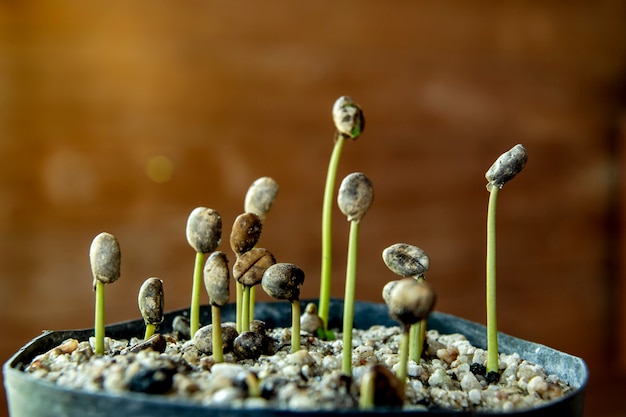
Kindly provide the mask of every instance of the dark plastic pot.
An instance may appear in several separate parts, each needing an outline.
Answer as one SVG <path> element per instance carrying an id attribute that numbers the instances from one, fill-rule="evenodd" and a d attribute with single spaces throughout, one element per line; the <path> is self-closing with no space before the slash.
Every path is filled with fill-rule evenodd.
<path id="1" fill-rule="evenodd" d="M 355 409 L 332 411 L 315 411 L 297 412 L 273 409 L 235 409 L 210 407 L 157 395 L 134 393 L 119 394 L 86 392 L 64 388 L 32 377 L 22 370 L 36 355 L 46 352 L 68 338 L 84 340 L 93 335 L 93 328 L 83 330 L 57 331 L 46 332 L 23 347 L 4 365 L 3 370 L 10 414 L 13 417 L 67 416 L 94 417 L 116 416 L 139 417 L 163 417 L 167 416 L 188 417 L 210 416 L 215 417 L 262 417 L 296 415 L 300 417 L 330 415 L 354 416 L 368 414 L 383 416 L 405 416 L 421 413 L 389 409 L 382 409 L 366 412 Z M 548 371 L 569 382 L 576 390 L 565 398 L 531 410 L 503 414 L 515 416 L 583 416 L 584 392 L 588 376 L 587 366 L 582 359 L 560 352 L 545 346 L 500 334 L 499 339 L 500 352 L 507 353 L 517 352 L 521 357 L 542 366 Z M 446 314 L 434 312 L 428 320 L 429 328 L 436 329 L 442 333 L 463 333 L 475 346 L 486 347 L 486 330 L 484 326 Z M 376 324 L 393 326 L 398 325 L 389 317 L 386 305 L 373 303 L 358 302 L 355 311 L 355 327 L 364 329 Z M 269 327 L 290 325 L 290 304 L 286 302 L 273 303 L 257 303 L 256 316 L 265 321 Z M 142 337 L 144 330 L 143 319 L 108 326 L 106 333 L 110 337 L 128 339 L 135 336 Z M 330 328 L 340 328 L 343 306 L 343 300 L 331 300 Z M 163 332 L 169 332 L 175 315 L 187 314 L 188 309 L 168 313 L 162 327 Z M 442 410 L 432 410 L 428 412 L 441 416 L 482 415 Z M 228 305 L 222 315 L 225 321 L 234 321 L 234 305 Z M 201 322 L 210 323 L 210 308 L 203 308 Z"/>

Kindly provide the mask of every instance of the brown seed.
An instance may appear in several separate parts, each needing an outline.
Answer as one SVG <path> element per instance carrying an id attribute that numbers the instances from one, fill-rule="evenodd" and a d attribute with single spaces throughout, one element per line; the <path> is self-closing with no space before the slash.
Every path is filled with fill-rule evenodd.
<path id="1" fill-rule="evenodd" d="M 229 302 L 230 298 L 229 283 L 230 285 L 230 274 L 226 254 L 220 251 L 215 251 L 209 256 L 204 267 L 204 281 L 206 289 L 210 299 L 210 303 L 215 306 L 221 307 L 225 305 Z"/>
<path id="2" fill-rule="evenodd" d="M 230 244 L 234 253 L 238 256 L 252 249 L 256 244 L 260 238 L 262 230 L 262 222 L 260 217 L 253 213 L 243 213 L 236 218 L 233 225 L 230 237 Z"/>
<path id="3" fill-rule="evenodd" d="M 197 207 L 191 213 L 188 218 L 186 230 L 187 241 L 197 253 L 209 253 L 215 250 L 221 241 L 222 223 L 221 217 L 218 212 L 212 209 L 203 207 Z"/>
<path id="4" fill-rule="evenodd" d="M 403 277 L 422 277 L 429 268 L 429 258 L 423 250 L 415 246 L 403 243 L 397 243 L 385 249 L 382 254 L 384 262 L 391 271 Z"/>
<path id="5" fill-rule="evenodd" d="M 213 353 L 212 336 L 213 338 L 213 324 L 201 327 L 194 335 L 193 342 L 195 347 L 201 352 L 209 355 Z M 222 333 L 222 344 L 223 352 L 226 353 L 233 351 L 233 343 L 238 334 L 235 327 L 223 324 L 221 325 Z"/>
<path id="6" fill-rule="evenodd" d="M 250 331 L 245 331 L 236 337 L 233 343 L 233 351 L 238 358 L 245 359 L 258 359 L 262 354 L 266 354 L 268 351 L 268 342 L 267 337 L 258 333 Z"/>
<path id="7" fill-rule="evenodd" d="M 300 287 L 304 281 L 304 273 L 300 268 L 293 264 L 287 263 L 278 263 L 267 268 L 262 278 L 262 286 L 265 292 L 272 297 L 278 299 L 282 299 L 291 301 L 299 299 Z"/>
<path id="8" fill-rule="evenodd" d="M 248 190 L 245 198 L 244 207 L 244 211 L 253 213 L 259 216 L 262 221 L 270 210 L 278 192 L 278 184 L 272 177 L 261 177 L 254 181 Z"/>
<path id="9" fill-rule="evenodd" d="M 255 248 L 248 251 L 239 256 L 233 267 L 233 278 L 243 285 L 251 287 L 260 283 L 267 268 L 276 263 L 274 256 L 267 249 L 261 248 Z"/>
<path id="10" fill-rule="evenodd" d="M 391 316 L 398 321 L 407 327 L 423 319 L 427 318 L 431 311 L 433 310 L 436 299 L 436 294 L 428 284 L 419 281 L 412 278 L 403 278 L 390 290 L 387 302 Z"/>
<path id="11" fill-rule="evenodd" d="M 163 353 L 165 350 L 167 345 L 165 337 L 160 334 L 161 333 L 156 333 L 147 339 L 139 342 L 125 350 L 124 353 L 135 353 L 144 350 L 148 349 L 152 349 L 153 351 Z"/>
<path id="12" fill-rule="evenodd" d="M 89 255 L 93 278 L 94 278 L 93 285 L 95 289 L 96 280 L 106 284 L 113 283 L 119 279 L 120 275 L 120 270 L 121 256 L 119 244 L 116 238 L 112 235 L 103 231 L 94 238 L 90 247 Z"/>
<path id="13" fill-rule="evenodd" d="M 487 187 L 489 190 L 492 185 L 501 189 L 505 183 L 506 183 L 515 177 L 524 167 L 528 159 L 527 152 L 523 145 L 517 144 L 508 151 L 502 154 L 493 164 L 486 173 L 485 176 L 489 183 Z"/>
<path id="14" fill-rule="evenodd" d="M 138 306 L 146 324 L 159 324 L 163 321 L 164 303 L 163 281 L 157 278 L 153 277 L 145 280 L 140 289 L 138 296 Z"/>
<path id="15" fill-rule="evenodd" d="M 379 407 L 399 407 L 403 405 L 405 399 L 404 384 L 386 367 L 380 364 L 376 364 L 369 367 L 362 376 L 361 385 L 370 383 L 374 383 L 374 392 L 373 405 Z"/>
<path id="16" fill-rule="evenodd" d="M 374 195 L 372 184 L 368 177 L 361 173 L 352 173 L 344 178 L 340 186 L 338 194 L 338 205 L 343 214 L 347 216 L 348 221 L 360 221 L 368 210 L 372 203 Z"/>

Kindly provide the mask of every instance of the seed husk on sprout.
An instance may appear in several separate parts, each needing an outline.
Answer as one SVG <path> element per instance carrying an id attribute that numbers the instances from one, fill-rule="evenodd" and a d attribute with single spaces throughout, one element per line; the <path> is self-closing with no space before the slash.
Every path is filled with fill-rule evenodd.
<path id="1" fill-rule="evenodd" d="M 344 350 L 342 366 L 342 372 L 351 376 L 352 327 L 353 329 L 356 279 L 357 251 L 358 247 L 359 224 L 369 208 L 373 200 L 374 193 L 371 181 L 362 173 L 352 173 L 345 177 L 340 186 L 337 200 L 340 209 L 350 222 L 350 228 L 346 274 L 343 325 L 343 340 Z"/>
<path id="2" fill-rule="evenodd" d="M 192 337 L 200 326 L 200 300 L 202 284 L 203 265 L 205 254 L 212 252 L 217 248 L 221 240 L 222 224 L 221 217 L 218 212 L 212 209 L 204 207 L 197 207 L 191 213 L 188 218 L 186 229 L 186 234 L 187 240 L 190 245 L 196 252 L 194 268 L 191 306 L 190 311 L 190 336 Z"/>
<path id="3" fill-rule="evenodd" d="M 436 295 L 429 285 L 411 278 L 405 278 L 398 281 L 394 284 L 387 284 L 383 289 L 383 298 L 388 306 L 391 317 L 397 321 L 402 325 L 403 330 L 399 353 L 399 357 L 400 361 L 397 375 L 403 385 L 406 383 L 409 349 L 410 327 L 421 320 L 426 319 L 434 307 L 436 299 Z"/>
<path id="4" fill-rule="evenodd" d="M 384 262 L 391 271 L 403 277 L 412 277 L 420 281 L 425 280 L 424 275 L 429 267 L 429 259 L 427 255 L 421 248 L 404 243 L 397 243 L 385 249 L 382 254 Z M 409 359 L 414 361 L 419 364 L 423 349 L 427 322 L 423 319 L 411 326 L 410 333 L 410 338 Z"/>
<path id="5" fill-rule="evenodd" d="M 233 267 L 233 277 L 241 287 L 243 291 L 241 303 L 242 308 L 241 315 L 241 327 L 240 332 L 249 330 L 250 316 L 249 310 L 250 304 L 250 294 L 251 288 L 260 283 L 267 268 L 276 263 L 274 256 L 267 249 L 261 248 L 253 248 L 238 257 Z"/>
<path id="6" fill-rule="evenodd" d="M 335 102 L 332 109 L 332 117 L 336 128 L 335 143 L 330 159 L 326 178 L 323 201 L 322 222 L 322 250 L 319 307 L 319 315 L 324 323 L 324 339 L 334 339 L 334 334 L 327 329 L 328 324 L 330 303 L 332 262 L 332 214 L 335 183 L 339 161 L 343 147 L 346 138 L 355 140 L 362 134 L 365 124 L 363 113 L 359 105 L 355 103 L 353 99 L 347 96 L 341 96 Z"/>
<path id="7" fill-rule="evenodd" d="M 112 283 L 118 280 L 120 276 L 120 268 L 121 256 L 119 244 L 116 238 L 112 235 L 103 231 L 94 238 L 90 247 L 89 256 L 93 279 L 93 287 L 96 293 L 94 334 L 95 338 L 95 351 L 96 355 L 104 355 L 104 340 L 105 326 L 104 322 L 105 302 L 104 285 Z"/>
<path id="8" fill-rule="evenodd" d="M 488 182 L 487 189 L 490 193 L 488 205 L 487 224 L 486 280 L 487 330 L 487 349 L 488 353 L 487 366 L 487 373 L 492 375 L 491 379 L 496 379 L 493 375 L 499 375 L 498 354 L 497 318 L 496 309 L 496 210 L 498 193 L 502 186 L 515 177 L 525 166 L 528 158 L 526 150 L 523 145 L 518 144 L 497 158 L 485 175 Z"/>
<path id="9" fill-rule="evenodd" d="M 157 326 L 161 324 L 163 320 L 164 306 L 164 302 L 163 281 L 155 277 L 151 277 L 144 281 L 139 291 L 138 300 L 139 309 L 144 320 L 146 327 L 144 339 L 148 339 L 155 333 Z"/>
<path id="10" fill-rule="evenodd" d="M 262 220 L 257 214 L 250 212 L 239 214 L 235 220 L 231 231 L 230 240 L 231 248 L 236 255 L 237 259 L 246 252 L 254 248 L 260 238 L 262 230 Z M 236 319 L 237 331 L 241 332 L 243 319 L 242 314 L 244 309 L 243 304 L 244 288 L 237 280 L 236 285 Z M 246 311 L 250 308 L 246 306 Z"/>
<path id="11" fill-rule="evenodd" d="M 304 281 L 304 272 L 300 268 L 293 264 L 287 263 L 276 263 L 265 270 L 262 279 L 262 286 L 265 292 L 272 297 L 281 300 L 286 300 L 290 302 L 292 307 L 292 339 L 291 352 L 294 353 L 300 349 L 300 317 L 301 311 L 299 299 L 300 293 L 300 287 Z"/>
<path id="12" fill-rule="evenodd" d="M 229 302 L 230 298 L 229 284 L 230 282 L 230 276 L 226 254 L 220 251 L 214 251 L 208 258 L 204 268 L 204 283 L 211 303 L 212 323 L 212 331 L 213 357 L 216 362 L 223 362 L 222 336 L 221 315 L 221 308 Z"/>

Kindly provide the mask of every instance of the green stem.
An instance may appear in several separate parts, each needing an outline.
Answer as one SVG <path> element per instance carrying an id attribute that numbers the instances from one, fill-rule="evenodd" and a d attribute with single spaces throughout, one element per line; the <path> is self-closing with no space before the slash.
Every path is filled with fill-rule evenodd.
<path id="1" fill-rule="evenodd" d="M 409 359 L 419 364 L 419 359 L 421 355 L 420 354 L 418 346 L 419 342 L 418 338 L 420 322 L 410 325 L 409 338 L 410 342 L 409 343 Z"/>
<path id="2" fill-rule="evenodd" d="M 399 363 L 397 376 L 404 390 L 408 373 L 408 361 L 409 339 L 409 329 L 405 328 L 401 336 L 401 341 L 398 354 L 399 354 Z"/>
<path id="3" fill-rule="evenodd" d="M 250 287 L 242 285 L 242 293 L 243 291 L 242 300 L 241 323 L 241 332 L 249 331 L 250 327 Z"/>
<path id="4" fill-rule="evenodd" d="M 300 324 L 301 308 L 299 300 L 294 300 L 291 302 L 292 306 L 292 334 L 291 353 L 297 352 L 300 348 Z"/>
<path id="5" fill-rule="evenodd" d="M 336 140 L 329 163 L 324 191 L 322 219 L 322 250 L 321 271 L 320 294 L 318 313 L 324 324 L 324 330 L 326 331 L 328 327 L 330 297 L 331 293 L 332 251 L 332 213 L 334 192 L 336 176 L 340 157 L 345 139 L 343 135 L 337 134 Z"/>
<path id="6" fill-rule="evenodd" d="M 359 406 L 360 410 L 369 410 L 374 407 L 375 387 L 375 373 L 366 371 L 362 378 L 360 389 Z"/>
<path id="7" fill-rule="evenodd" d="M 95 354 L 100 356 L 104 354 L 104 339 L 105 331 L 104 327 L 105 319 L 104 321 L 105 309 L 105 299 L 104 286 L 105 284 L 100 281 L 96 281 L 96 292 L 95 315 L 95 325 L 94 329 L 95 343 Z"/>
<path id="8" fill-rule="evenodd" d="M 250 288 L 250 296 L 249 305 L 250 303 L 249 310 L 249 322 L 252 322 L 254 319 L 255 306 L 256 294 L 256 286 L 255 288 L 254 286 Z"/>
<path id="9" fill-rule="evenodd" d="M 190 336 L 193 337 L 200 326 L 200 301 L 202 284 L 202 280 L 204 253 L 198 252 L 196 253 L 194 270 L 190 317 Z"/>
<path id="10" fill-rule="evenodd" d="M 488 208 L 487 229 L 486 282 L 487 333 L 488 337 L 487 347 L 488 349 L 487 372 L 493 371 L 498 372 L 498 343 L 497 328 L 496 305 L 496 205 L 499 187 L 491 186 Z"/>
<path id="11" fill-rule="evenodd" d="M 242 330 L 242 316 L 243 294 L 243 285 L 236 281 L 236 329 L 239 334 Z"/>
<path id="12" fill-rule="evenodd" d="M 221 319 L 221 310 L 219 306 L 212 305 L 211 309 L 212 315 L 212 344 L 213 356 L 214 360 L 218 363 L 223 362 L 223 353 Z"/>
<path id="13" fill-rule="evenodd" d="M 144 340 L 146 340 L 151 337 L 155 333 L 156 329 L 156 326 L 153 324 L 146 324 L 145 334 L 144 336 Z"/>
<path id="14" fill-rule="evenodd" d="M 355 298 L 356 276 L 357 255 L 359 228 L 359 222 L 354 220 L 350 224 L 350 229 L 347 260 L 346 277 L 344 304 L 343 327 L 343 356 L 342 371 L 344 374 L 351 375 L 352 343 L 352 331 L 354 319 L 354 306 Z"/>

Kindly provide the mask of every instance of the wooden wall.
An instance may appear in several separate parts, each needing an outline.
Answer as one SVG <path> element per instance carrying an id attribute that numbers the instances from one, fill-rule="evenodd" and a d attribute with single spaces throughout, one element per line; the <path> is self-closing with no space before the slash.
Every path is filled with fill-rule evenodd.
<path id="1" fill-rule="evenodd" d="M 137 318 L 136 291 L 145 278 L 155 275 L 165 280 L 167 310 L 188 306 L 194 255 L 184 236 L 186 217 L 195 206 L 209 206 L 221 212 L 226 229 L 221 249 L 230 252 L 227 239 L 233 219 L 242 211 L 245 190 L 256 177 L 270 175 L 282 186 L 261 241 L 281 261 L 297 263 L 307 272 L 303 295 L 314 298 L 319 290 L 320 218 L 323 183 L 333 135 L 329 109 L 339 95 L 350 94 L 362 105 L 368 123 L 362 139 L 345 145 L 339 176 L 362 170 L 372 179 L 376 193 L 374 204 L 362 223 L 357 298 L 380 301 L 380 289 L 393 276 L 382 264 L 380 253 L 387 245 L 403 241 L 421 246 L 431 257 L 430 281 L 440 294 L 437 309 L 484 323 L 485 171 L 499 154 L 519 142 L 528 147 L 529 161 L 525 171 L 500 193 L 498 219 L 499 324 L 502 331 L 585 357 L 592 372 L 589 401 L 591 415 L 611 415 L 611 405 L 605 399 L 608 378 L 623 384 L 617 371 L 616 314 L 619 299 L 616 248 L 619 192 L 618 121 L 626 100 L 626 5 L 619 1 L 581 2 L 395 1 L 297 2 L 108 2 L 99 4 L 77 1 L 2 2 L 0 14 L 0 327 L 11 336 L 0 338 L 0 357 L 3 361 L 42 329 L 92 327 L 93 298 L 87 253 L 92 238 L 103 229 L 118 236 L 123 251 L 122 280 L 108 288 L 107 322 Z M 334 295 L 342 296 L 348 224 L 335 209 Z M 156 180 L 146 172 L 158 156 L 172 169 Z"/>

